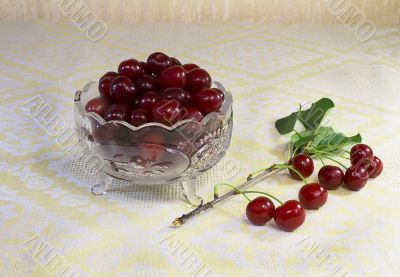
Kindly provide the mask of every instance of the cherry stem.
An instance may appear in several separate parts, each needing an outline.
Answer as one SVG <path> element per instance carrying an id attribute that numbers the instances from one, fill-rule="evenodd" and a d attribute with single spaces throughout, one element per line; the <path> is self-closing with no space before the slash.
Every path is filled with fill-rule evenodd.
<path id="1" fill-rule="evenodd" d="M 324 158 L 328 159 L 340 165 L 345 169 L 347 170 L 347 167 L 338 161 L 334 159 L 327 156 L 324 156 Z"/>
<path id="2" fill-rule="evenodd" d="M 236 187 L 230 184 L 226 183 L 220 183 L 216 185 L 215 184 L 214 191 L 214 198 L 219 198 L 218 193 L 218 186 L 227 186 L 235 190 L 236 194 L 243 194 L 243 195 L 250 203 L 251 199 L 250 198 L 245 195 L 244 195 L 242 191 Z"/>
<path id="3" fill-rule="evenodd" d="M 283 204 L 283 202 L 277 198 L 272 195 L 268 193 L 257 191 L 244 191 L 240 192 L 245 196 L 245 194 L 252 193 L 262 194 L 270 197 L 276 201 L 281 205 Z"/>
<path id="4" fill-rule="evenodd" d="M 317 155 L 317 156 L 321 162 L 324 167 L 325 165 L 325 164 L 322 158 L 320 157 L 322 156 Z"/>
<path id="5" fill-rule="evenodd" d="M 314 150 L 315 152 L 320 153 L 326 154 L 328 155 L 332 155 L 335 153 L 324 151 L 318 150 Z M 351 159 L 348 157 L 346 157 L 339 155 L 336 156 L 346 159 Z"/>
<path id="6" fill-rule="evenodd" d="M 298 170 L 294 168 L 294 166 L 287 164 L 277 164 L 273 165 L 275 167 L 273 168 L 280 169 L 285 168 L 291 170 L 293 170 L 302 180 L 305 184 L 308 184 L 307 180 L 304 177 Z"/>

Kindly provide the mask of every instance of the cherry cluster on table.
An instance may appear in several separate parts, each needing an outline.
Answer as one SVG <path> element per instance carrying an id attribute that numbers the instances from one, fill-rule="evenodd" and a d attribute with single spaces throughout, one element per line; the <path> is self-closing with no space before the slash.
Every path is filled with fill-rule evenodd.
<path id="1" fill-rule="evenodd" d="M 146 63 L 135 59 L 129 59 L 121 62 L 118 67 L 118 72 L 108 72 L 100 78 L 98 87 L 100 96 L 92 99 L 86 105 L 86 111 L 96 113 L 107 121 L 116 120 L 126 121 L 134 126 L 139 126 L 149 122 L 157 122 L 167 125 L 172 125 L 181 120 L 189 119 L 200 122 L 205 115 L 219 110 L 225 98 L 224 94 L 219 88 L 211 88 L 212 80 L 208 72 L 197 65 L 192 63 L 183 64 L 177 59 L 160 52 L 155 52 L 148 57 Z"/>
<path id="2" fill-rule="evenodd" d="M 352 147 L 350 153 L 350 159 L 351 165 L 344 174 L 340 167 L 329 165 L 325 165 L 319 170 L 318 177 L 319 183 L 306 183 L 300 190 L 298 194 L 298 200 L 290 200 L 275 208 L 274 203 L 267 197 L 261 196 L 256 198 L 249 202 L 246 208 L 246 215 L 250 222 L 255 225 L 264 225 L 273 218 L 279 228 L 286 231 L 293 231 L 303 224 L 305 220 L 305 209 L 314 210 L 318 209 L 324 205 L 327 201 L 328 195 L 328 190 L 336 190 L 343 184 L 345 188 L 354 191 L 359 191 L 366 185 L 369 178 L 375 178 L 380 175 L 383 169 L 383 163 L 376 155 L 375 157 L 373 151 L 368 145 L 362 144 L 357 144 Z M 294 179 L 301 180 L 312 175 L 314 168 L 314 164 L 312 158 L 306 154 L 298 154 L 290 159 L 288 163 L 296 170 L 289 169 L 289 173 Z"/>

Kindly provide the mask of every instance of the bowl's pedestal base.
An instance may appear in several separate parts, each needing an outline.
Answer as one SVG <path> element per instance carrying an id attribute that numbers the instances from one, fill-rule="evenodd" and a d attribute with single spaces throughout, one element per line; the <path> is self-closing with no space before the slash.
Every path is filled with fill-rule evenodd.
<path id="1" fill-rule="evenodd" d="M 181 187 L 183 196 L 186 202 L 192 205 L 197 207 L 203 204 L 203 199 L 197 195 L 196 186 L 196 178 L 178 182 L 180 187 Z M 109 175 L 104 173 L 100 173 L 100 183 L 93 185 L 90 189 L 93 195 L 105 195 L 110 189 L 113 181 L 113 177 Z"/>

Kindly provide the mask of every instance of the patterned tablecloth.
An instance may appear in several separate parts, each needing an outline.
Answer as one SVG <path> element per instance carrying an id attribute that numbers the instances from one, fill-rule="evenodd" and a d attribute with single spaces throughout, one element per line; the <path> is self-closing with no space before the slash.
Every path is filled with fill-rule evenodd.
<path id="1" fill-rule="evenodd" d="M 99 43 L 91 42 L 73 24 L 1 22 L 0 27 L 0 175 L 0 276 L 284 276 L 400 276 L 400 232 L 399 191 L 400 75 L 400 41 L 397 27 L 378 27 L 376 35 L 367 42 L 358 42 L 354 34 L 341 25 L 312 26 L 308 25 L 271 26 L 247 23 L 211 24 L 138 24 L 110 26 L 107 34 Z M 199 63 L 231 91 L 234 97 L 234 131 L 230 148 L 225 158 L 214 168 L 201 177 L 197 186 L 206 199 L 211 199 L 213 185 L 220 180 L 238 184 L 248 172 L 284 160 L 285 137 L 278 137 L 272 122 L 296 108 L 299 102 L 305 103 L 330 96 L 337 106 L 329 117 L 332 125 L 350 135 L 359 131 L 384 162 L 385 170 L 379 178 L 370 181 L 365 189 L 356 193 L 341 189 L 330 193 L 328 204 L 318 211 L 308 212 L 305 224 L 293 233 L 280 232 L 272 223 L 263 228 L 249 225 L 244 215 L 246 200 L 242 197 L 235 197 L 178 229 L 170 228 L 171 220 L 191 208 L 181 200 L 181 191 L 174 185 L 162 187 L 127 187 L 125 182 L 113 182 L 121 191 L 97 198 L 88 192 L 88 187 L 96 182 L 97 177 L 86 174 L 79 163 L 72 160 L 51 132 L 24 112 L 21 106 L 38 95 L 50 106 L 49 113 L 59 115 L 67 126 L 73 127 L 73 94 L 88 81 L 96 79 L 104 72 L 115 68 L 120 60 L 132 57 L 143 59 L 157 49 L 187 61 Z M 257 184 L 252 188 L 271 192 L 283 199 L 296 198 L 300 184 L 282 173 Z"/>

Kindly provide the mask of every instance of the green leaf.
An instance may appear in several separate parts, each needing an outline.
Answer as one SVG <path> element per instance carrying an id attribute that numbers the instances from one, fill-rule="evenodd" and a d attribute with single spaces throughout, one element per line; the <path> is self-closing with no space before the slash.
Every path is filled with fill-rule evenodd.
<path id="1" fill-rule="evenodd" d="M 318 128 L 322 121 L 328 111 L 334 107 L 334 104 L 332 100 L 328 98 L 323 98 L 312 104 L 312 106 L 308 109 L 300 112 L 298 118 L 303 125 L 307 130 L 314 130 Z"/>
<path id="2" fill-rule="evenodd" d="M 295 125 L 297 120 L 297 113 L 295 112 L 286 117 L 279 119 L 275 122 L 275 127 L 281 135 L 287 134 L 293 131 Z"/>
<path id="3" fill-rule="evenodd" d="M 344 147 L 355 144 L 360 143 L 361 143 L 362 139 L 360 134 L 350 137 L 345 136 L 343 133 L 332 133 L 321 140 L 315 147 L 316 150 L 329 152 L 342 149 Z"/>
<path id="4" fill-rule="evenodd" d="M 316 134 L 314 139 L 313 140 L 312 145 L 315 146 L 319 144 L 322 140 L 336 132 L 334 130 L 332 127 L 320 127 L 318 130 L 317 134 Z"/>
<path id="5" fill-rule="evenodd" d="M 310 130 L 309 130 L 293 134 L 291 138 L 291 142 L 293 145 L 293 150 L 299 149 L 303 146 L 307 145 L 311 140 L 312 142 L 315 136 L 315 132 Z"/>

